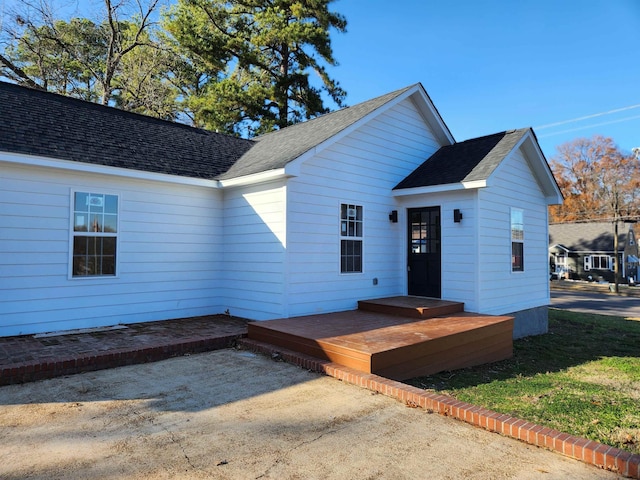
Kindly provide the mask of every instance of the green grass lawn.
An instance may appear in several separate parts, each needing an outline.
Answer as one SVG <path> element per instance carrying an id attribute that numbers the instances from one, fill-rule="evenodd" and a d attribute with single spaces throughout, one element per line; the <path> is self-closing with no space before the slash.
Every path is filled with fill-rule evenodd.
<path id="1" fill-rule="evenodd" d="M 640 319 L 633 319 L 571 312 L 551 309 L 549 313 L 549 334 L 514 341 L 514 355 L 511 359 L 487 365 L 412 379 L 406 383 L 431 391 L 445 393 L 458 399 L 533 422 L 571 434 L 587 438 L 636 453 L 640 453 Z"/>

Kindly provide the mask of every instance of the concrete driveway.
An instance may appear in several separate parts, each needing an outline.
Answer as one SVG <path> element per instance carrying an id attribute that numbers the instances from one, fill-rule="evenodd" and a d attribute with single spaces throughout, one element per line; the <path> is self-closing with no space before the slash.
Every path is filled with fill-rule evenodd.
<path id="1" fill-rule="evenodd" d="M 551 290 L 551 307 L 588 313 L 626 317 L 640 318 L 640 298 L 631 296 L 622 296 L 585 291 L 577 291 Z"/>
<path id="2" fill-rule="evenodd" d="M 162 361 L 0 388 L 0 478 L 131 479 L 167 478 L 274 479 L 386 479 L 420 478 L 441 479 L 556 479 L 561 478 L 604 479 L 618 476 L 550 452 L 403 404 L 385 396 L 246 351 L 222 350 Z"/>

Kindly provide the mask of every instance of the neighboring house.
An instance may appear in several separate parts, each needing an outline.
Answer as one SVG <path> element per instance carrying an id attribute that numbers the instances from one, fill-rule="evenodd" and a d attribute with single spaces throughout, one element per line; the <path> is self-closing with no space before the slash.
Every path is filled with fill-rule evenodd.
<path id="1" fill-rule="evenodd" d="M 614 270 L 615 266 L 614 229 L 612 222 L 582 222 L 580 223 L 571 223 L 553 224 L 549 226 L 549 251 L 551 272 L 559 278 L 594 281 L 615 282 Z M 638 249 L 632 223 L 620 223 L 618 233 L 618 256 L 620 267 L 620 280 L 625 283 L 637 283 L 638 265 Z"/>
<path id="2" fill-rule="evenodd" d="M 545 332 L 549 293 L 546 260 L 548 233 L 547 207 L 563 199 L 531 129 L 520 129 L 457 143 L 420 83 L 252 140 L 239 139 L 0 82 L 0 336 L 223 313 L 259 320 L 354 309 L 358 300 L 397 295 L 423 295 L 464 302 L 468 311 L 490 314 L 516 314 L 515 336 Z"/>

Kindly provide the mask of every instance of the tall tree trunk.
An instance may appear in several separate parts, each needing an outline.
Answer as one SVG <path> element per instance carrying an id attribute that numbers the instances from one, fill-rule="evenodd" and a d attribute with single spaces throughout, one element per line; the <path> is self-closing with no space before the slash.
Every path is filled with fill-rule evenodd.
<path id="1" fill-rule="evenodd" d="M 619 295 L 619 272 L 620 270 L 619 265 L 619 258 L 618 252 L 619 248 L 618 231 L 618 216 L 616 211 L 614 218 L 614 277 L 615 293 Z"/>
<path id="2" fill-rule="evenodd" d="M 620 212 L 619 193 L 617 189 L 614 189 L 613 196 L 613 203 L 614 225 L 614 277 L 615 293 L 619 295 L 619 283 L 620 277 L 619 254 L 618 256 L 619 246 L 618 225 L 620 217 Z"/>
<path id="3" fill-rule="evenodd" d="M 290 74 L 289 69 L 289 48 L 286 43 L 281 45 L 281 53 L 282 57 L 280 67 L 280 81 L 283 83 L 279 86 L 275 86 L 281 90 L 276 94 L 280 97 L 277 99 L 278 103 L 279 114 L 278 125 L 280 129 L 284 128 L 288 126 L 289 98 L 288 87 L 289 89 L 288 80 Z"/>

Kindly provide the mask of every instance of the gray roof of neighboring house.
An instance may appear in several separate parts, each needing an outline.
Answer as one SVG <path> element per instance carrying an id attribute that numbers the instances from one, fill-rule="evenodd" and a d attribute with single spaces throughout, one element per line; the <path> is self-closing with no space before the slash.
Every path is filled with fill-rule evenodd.
<path id="1" fill-rule="evenodd" d="M 226 171 L 248 150 L 253 146 L 254 142 L 124 111 L 76 99 L 6 83 L 0 81 L 0 151 L 28 154 L 86 163 L 189 177 L 211 179 Z"/>
<path id="2" fill-rule="evenodd" d="M 219 176 L 220 179 L 233 178 L 283 168 L 290 162 L 357 122 L 385 104 L 401 95 L 415 86 L 413 85 L 343 109 L 255 138 L 256 144 L 252 149 L 248 151 L 225 173 Z"/>
<path id="3" fill-rule="evenodd" d="M 442 147 L 395 187 L 394 189 L 402 189 L 485 180 L 489 177 L 522 138 L 531 129 L 525 128 L 516 130 L 507 131 L 464 141 Z"/>
<path id="4" fill-rule="evenodd" d="M 573 252 L 612 252 L 614 249 L 614 243 L 613 224 L 610 222 L 585 222 L 581 223 L 569 223 L 553 224 L 549 225 L 549 246 L 561 245 Z M 620 224 L 619 228 L 618 236 L 620 252 L 624 249 L 627 234 L 632 224 Z"/>

